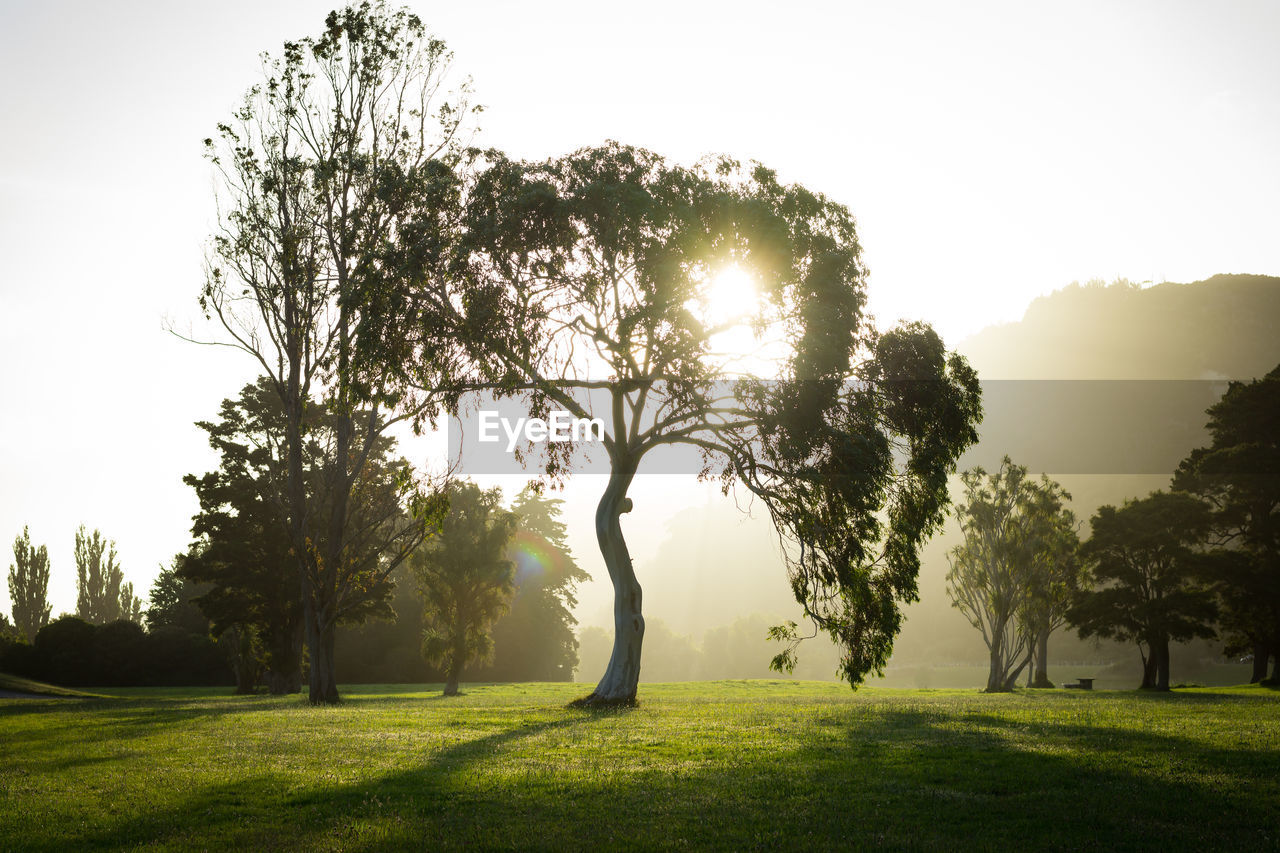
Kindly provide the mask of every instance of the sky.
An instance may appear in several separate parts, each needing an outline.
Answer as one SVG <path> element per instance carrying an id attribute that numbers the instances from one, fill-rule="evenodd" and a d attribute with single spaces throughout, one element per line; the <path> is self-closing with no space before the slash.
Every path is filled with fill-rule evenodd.
<path id="1" fill-rule="evenodd" d="M 604 3 L 546 1 L 409 4 L 451 48 L 485 110 L 478 140 L 524 158 L 545 158 L 613 138 L 689 163 L 710 152 L 757 160 L 851 207 L 871 273 L 870 308 L 882 322 L 929 320 L 952 345 L 990 324 L 1017 320 L 1032 299 L 1076 280 L 1193 281 L 1221 272 L 1280 273 L 1280 4 L 1268 2 L 988 3 Z M 73 533 L 82 522 L 114 539 L 127 577 L 144 597 L 160 565 L 187 546 L 196 500 L 180 478 L 217 462 L 194 423 L 256 375 L 242 353 L 183 342 L 170 329 L 201 331 L 196 303 L 213 215 L 213 180 L 200 146 L 260 75 L 258 54 L 319 30 L 330 2 L 80 3 L 1 0 L 0 13 L 0 539 L 7 543 L 28 524 L 34 541 L 50 547 L 52 612 L 74 611 Z M 657 476 L 637 482 L 628 531 L 637 560 L 654 553 L 673 514 L 716 498 L 686 481 Z M 582 566 L 604 578 L 588 520 L 600 483 L 585 476 L 567 490 L 571 540 Z M 583 594 L 582 618 L 595 622 L 608 592 L 601 582 Z M 0 610 L 8 611 L 7 589 L 0 577 Z"/>

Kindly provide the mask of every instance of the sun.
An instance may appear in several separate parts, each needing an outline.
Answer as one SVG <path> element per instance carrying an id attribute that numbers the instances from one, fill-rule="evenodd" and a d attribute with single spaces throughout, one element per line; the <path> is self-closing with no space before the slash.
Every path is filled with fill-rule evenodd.
<path id="1" fill-rule="evenodd" d="M 759 307 L 759 293 L 754 277 L 747 271 L 736 265 L 721 269 L 710 281 L 703 300 L 707 319 L 713 328 L 746 320 L 756 313 Z"/>

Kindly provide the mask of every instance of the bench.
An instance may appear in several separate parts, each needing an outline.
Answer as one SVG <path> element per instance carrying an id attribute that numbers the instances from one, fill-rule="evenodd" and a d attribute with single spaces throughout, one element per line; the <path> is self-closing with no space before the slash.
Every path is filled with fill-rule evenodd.
<path id="1" fill-rule="evenodd" d="M 1062 685 L 1064 689 L 1069 689 L 1092 690 L 1094 678 L 1083 678 L 1078 678 L 1077 683 L 1065 683 Z"/>

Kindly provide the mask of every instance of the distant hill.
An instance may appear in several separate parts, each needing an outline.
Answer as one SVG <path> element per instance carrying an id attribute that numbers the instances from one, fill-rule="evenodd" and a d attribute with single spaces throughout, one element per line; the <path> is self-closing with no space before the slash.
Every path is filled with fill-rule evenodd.
<path id="1" fill-rule="evenodd" d="M 1261 376 L 1280 363 L 1280 276 L 1222 274 L 1191 284 L 1166 283 L 1146 288 L 1122 284 L 1110 286 L 1075 284 L 1033 301 L 1019 322 L 990 327 L 959 343 L 957 349 L 966 355 L 984 379 L 1247 379 Z"/>

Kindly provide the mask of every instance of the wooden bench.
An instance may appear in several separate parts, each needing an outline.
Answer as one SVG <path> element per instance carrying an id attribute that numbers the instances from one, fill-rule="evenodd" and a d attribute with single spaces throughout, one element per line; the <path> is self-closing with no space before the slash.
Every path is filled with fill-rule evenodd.
<path id="1" fill-rule="evenodd" d="M 1092 690 L 1094 678 L 1085 678 L 1078 678 L 1076 683 L 1065 683 L 1062 685 L 1064 689 L 1069 689 Z"/>

